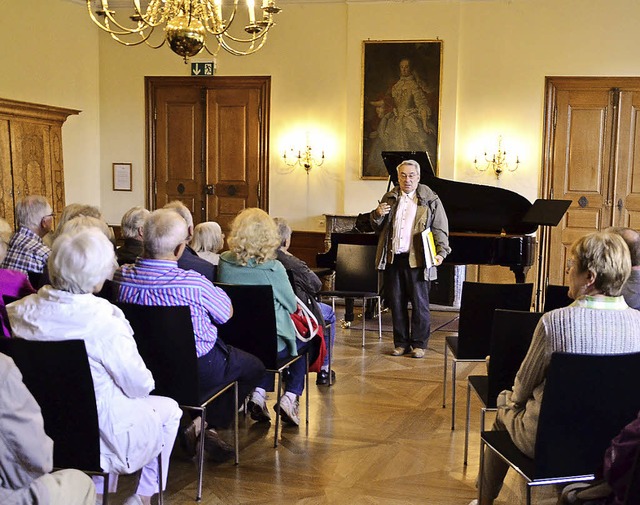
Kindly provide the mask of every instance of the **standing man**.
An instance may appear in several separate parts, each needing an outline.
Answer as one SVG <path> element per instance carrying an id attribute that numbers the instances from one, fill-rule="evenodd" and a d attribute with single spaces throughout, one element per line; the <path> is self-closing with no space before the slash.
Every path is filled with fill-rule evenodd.
<path id="1" fill-rule="evenodd" d="M 378 206 L 370 215 L 371 224 L 379 235 L 376 259 L 377 268 L 384 271 L 385 298 L 392 314 L 394 345 L 393 356 L 401 356 L 408 353 L 415 358 L 423 358 L 430 333 L 429 289 L 431 280 L 436 278 L 435 267 L 426 268 L 421 232 L 430 227 L 436 247 L 435 265 L 439 265 L 451 250 L 448 241 L 448 220 L 440 198 L 429 187 L 420 183 L 420 166 L 415 160 L 405 160 L 397 167 L 398 185 L 382 197 Z M 408 302 L 412 305 L 411 322 L 409 322 Z"/>
<path id="2" fill-rule="evenodd" d="M 42 238 L 52 229 L 53 221 L 53 215 L 51 206 L 43 196 L 33 195 L 23 198 L 16 203 L 16 214 L 17 230 L 11 239 L 6 255 L 0 267 L 6 269 L 17 270 L 26 274 L 29 272 L 42 273 L 50 253 L 50 248 L 43 243 Z"/>

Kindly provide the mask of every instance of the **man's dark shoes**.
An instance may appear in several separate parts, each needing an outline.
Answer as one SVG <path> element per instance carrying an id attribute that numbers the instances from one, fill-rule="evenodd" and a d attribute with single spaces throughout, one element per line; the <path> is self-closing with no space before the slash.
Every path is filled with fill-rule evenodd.
<path id="1" fill-rule="evenodd" d="M 235 452 L 234 447 L 222 439 L 216 431 L 212 429 L 207 429 L 205 432 L 205 451 L 210 460 L 217 462 L 223 462 L 235 457 Z"/>
<path id="2" fill-rule="evenodd" d="M 328 370 L 325 370 L 321 369 L 317 374 L 316 385 L 328 385 L 330 381 L 329 380 L 329 374 Z M 336 379 L 336 374 L 334 370 L 332 370 L 331 373 L 331 383 L 334 383 Z"/>
<path id="3" fill-rule="evenodd" d="M 198 438 L 201 420 L 199 417 L 190 422 L 186 427 L 181 430 L 179 437 L 179 441 L 182 449 L 186 456 L 191 458 L 196 455 Z"/>

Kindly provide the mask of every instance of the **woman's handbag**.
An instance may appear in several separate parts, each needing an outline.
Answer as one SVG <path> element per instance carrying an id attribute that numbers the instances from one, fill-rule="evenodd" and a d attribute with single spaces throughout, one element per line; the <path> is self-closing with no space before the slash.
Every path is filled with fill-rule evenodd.
<path id="1" fill-rule="evenodd" d="M 309 371 L 314 372 L 319 372 L 324 361 L 327 351 L 322 326 L 318 320 L 305 303 L 296 296 L 297 304 L 297 311 L 290 315 L 294 326 L 297 338 L 301 341 L 307 343 L 311 342 L 314 338 L 319 340 L 317 355 L 315 360 L 309 365 Z"/>

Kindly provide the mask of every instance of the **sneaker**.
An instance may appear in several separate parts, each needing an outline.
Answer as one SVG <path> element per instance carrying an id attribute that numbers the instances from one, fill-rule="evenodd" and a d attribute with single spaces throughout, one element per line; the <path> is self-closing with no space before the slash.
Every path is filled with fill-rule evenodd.
<path id="1" fill-rule="evenodd" d="M 331 382 L 332 385 L 335 382 L 336 378 L 336 374 L 334 370 L 331 371 L 331 381 L 329 381 L 329 375 L 328 370 L 323 370 L 321 369 L 317 374 L 316 385 L 327 385 Z"/>
<path id="2" fill-rule="evenodd" d="M 135 494 L 130 496 L 123 502 L 123 505 L 144 505 L 144 503 L 140 497 L 139 495 Z"/>
<path id="3" fill-rule="evenodd" d="M 274 405 L 274 410 L 279 413 L 283 422 L 291 425 L 299 426 L 300 422 L 299 413 L 299 403 L 298 399 L 292 400 L 290 396 L 285 393 L 281 398 L 279 404 Z"/>
<path id="4" fill-rule="evenodd" d="M 340 324 L 343 329 L 348 329 L 350 328 L 352 323 L 351 321 L 347 321 L 343 319 L 344 320 L 341 320 Z"/>
<path id="5" fill-rule="evenodd" d="M 473 500 L 468 504 L 471 505 L 478 505 L 478 501 L 479 500 L 475 499 Z"/>
<path id="6" fill-rule="evenodd" d="M 411 355 L 412 358 L 423 358 L 425 355 L 425 350 L 422 348 L 412 348 Z"/>
<path id="7" fill-rule="evenodd" d="M 402 356 L 408 352 L 408 349 L 404 348 L 406 347 L 399 346 L 397 347 L 395 347 L 393 351 L 391 353 L 392 356 Z"/>
<path id="8" fill-rule="evenodd" d="M 235 457 L 235 452 L 234 447 L 222 439 L 216 431 L 212 429 L 207 429 L 205 432 L 205 451 L 211 460 L 217 462 L 223 462 Z"/>
<path id="9" fill-rule="evenodd" d="M 270 422 L 271 418 L 270 414 L 266 405 L 266 397 L 254 391 L 247 405 L 247 408 L 251 418 L 255 421 L 260 422 Z"/>

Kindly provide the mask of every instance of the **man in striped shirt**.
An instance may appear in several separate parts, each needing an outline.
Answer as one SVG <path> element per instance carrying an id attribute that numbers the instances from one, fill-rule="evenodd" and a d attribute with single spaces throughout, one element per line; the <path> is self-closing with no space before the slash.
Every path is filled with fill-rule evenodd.
<path id="1" fill-rule="evenodd" d="M 261 361 L 253 355 L 226 345 L 218 338 L 216 324 L 223 324 L 233 315 L 231 302 L 226 293 L 196 271 L 179 269 L 177 262 L 183 252 L 188 240 L 188 229 L 185 220 L 173 210 L 161 209 L 151 213 L 145 222 L 143 234 L 144 252 L 134 265 L 122 265 L 114 275 L 118 301 L 143 305 L 166 306 L 186 305 L 190 307 L 198 359 L 198 371 L 201 390 L 206 391 L 233 380 L 238 380 L 238 395 L 240 403 L 251 392 L 266 372 Z M 231 447 L 219 438 L 213 427 L 228 427 L 234 416 L 231 398 L 227 398 L 228 404 L 207 410 L 207 420 L 210 427 L 206 434 L 205 447 L 209 449 L 210 456 L 215 459 L 225 459 L 233 455 Z M 188 440 L 187 449 L 192 452 L 197 423 L 192 423 L 185 434 Z"/>

